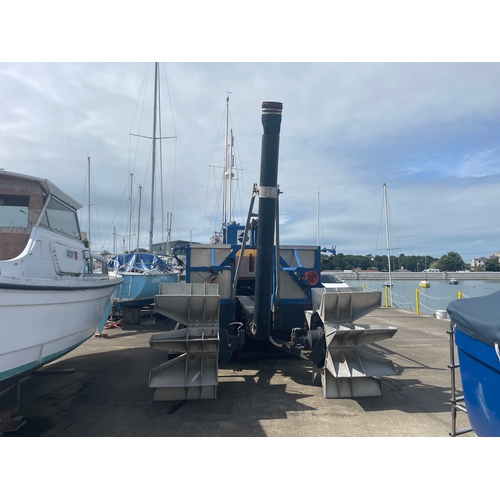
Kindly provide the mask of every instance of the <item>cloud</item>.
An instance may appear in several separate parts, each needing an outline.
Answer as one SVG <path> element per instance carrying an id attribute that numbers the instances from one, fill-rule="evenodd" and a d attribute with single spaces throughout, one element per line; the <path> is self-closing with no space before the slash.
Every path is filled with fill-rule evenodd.
<path id="1" fill-rule="evenodd" d="M 500 147 L 491 149 L 467 155 L 465 157 L 460 164 L 458 170 L 458 177 L 482 177 L 492 175 L 500 174 Z"/>

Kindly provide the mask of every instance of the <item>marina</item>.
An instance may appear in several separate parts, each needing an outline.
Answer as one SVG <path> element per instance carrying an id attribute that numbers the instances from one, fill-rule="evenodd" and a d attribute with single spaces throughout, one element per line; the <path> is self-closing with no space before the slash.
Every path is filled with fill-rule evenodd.
<path id="1" fill-rule="evenodd" d="M 159 283 L 157 291 L 153 290 L 147 310 L 135 307 L 136 320 L 130 322 L 131 314 L 107 325 L 110 333 L 100 334 L 95 325 L 85 333 L 96 336 L 60 360 L 48 359 L 31 369 L 23 381 L 20 376 L 6 376 L 0 403 L 0 429 L 4 435 L 26 436 L 259 437 L 422 437 L 467 436 L 474 432 L 460 411 L 460 375 L 456 370 L 452 337 L 456 333 L 444 315 L 420 314 L 418 298 L 415 313 L 395 305 L 396 287 L 391 278 L 380 285 L 383 290 L 344 286 L 335 279 L 332 288 L 321 285 L 321 250 L 319 246 L 279 244 L 278 167 L 279 138 L 283 105 L 279 102 L 262 102 L 262 142 L 260 183 L 254 187 L 245 226 L 224 217 L 219 240 L 209 244 L 191 243 L 186 246 L 185 283 Z M 109 294 L 95 318 L 102 321 Z M 104 280 L 114 275 L 103 270 Z M 254 200 L 258 199 L 258 211 L 254 213 Z M 81 236 L 76 224 L 73 236 Z"/>
<path id="2" fill-rule="evenodd" d="M 497 138 L 499 65 L 487 63 L 395 63 L 369 57 L 367 63 L 315 63 L 272 62 L 273 52 L 289 45 L 277 27 L 289 14 L 256 8 L 251 22 L 239 23 L 234 7 L 207 5 L 201 17 L 175 10 L 159 27 L 146 21 L 147 37 L 156 35 L 158 49 L 216 45 L 227 54 L 246 25 L 255 32 L 247 40 L 264 40 L 263 62 L 226 62 L 210 56 L 206 63 L 195 56 L 169 62 L 152 64 L 112 62 L 102 56 L 106 44 L 94 39 L 119 20 L 127 51 L 140 57 L 148 51 L 132 42 L 139 15 L 124 24 L 116 8 L 111 23 L 103 10 L 73 24 L 88 29 L 78 40 L 87 48 L 95 42 L 101 63 L 61 62 L 7 62 L 2 64 L 0 203 L 0 422 L 1 462 L 6 494 L 56 494 L 62 491 L 78 498 L 182 493 L 207 496 L 215 484 L 242 499 L 269 491 L 294 498 L 312 494 L 312 479 L 354 497 L 381 494 L 380 487 L 410 498 L 446 494 L 473 496 L 490 495 L 496 477 L 493 436 L 500 436 L 500 271 L 500 262 L 496 219 L 500 178 Z M 309 25 L 330 39 L 310 47 L 346 47 L 354 38 L 404 49 L 403 59 L 426 60 L 406 47 L 401 9 L 389 8 L 383 25 L 371 22 L 376 6 L 357 7 L 352 17 L 361 28 L 330 42 L 339 30 L 322 29 L 316 9 Z M 439 49 L 438 37 L 468 50 L 470 37 L 443 38 L 443 26 L 470 27 L 470 13 L 454 9 L 441 24 L 431 15 L 436 36 L 415 22 L 414 46 L 427 39 L 433 58 Z M 72 47 L 71 40 L 36 20 L 44 29 L 37 43 Z M 310 38 L 301 35 L 293 22 L 292 47 L 306 46 Z M 376 219 L 383 182 L 385 218 Z M 84 158 L 88 158 L 88 181 L 82 187 Z M 170 126 L 161 104 L 173 106 Z M 392 39 L 385 28 L 391 23 L 400 29 Z M 88 205 L 88 227 L 78 211 Z M 178 40 L 176 25 L 190 22 Z M 366 39 L 370 21 L 379 32 Z M 219 113 L 219 98 L 226 98 L 225 114 Z M 207 8 L 224 22 L 210 22 Z M 482 38 L 495 31 L 481 28 Z M 345 8 L 337 19 L 349 19 Z M 387 249 L 387 264 L 379 256 Z"/>
<path id="3" fill-rule="evenodd" d="M 374 279 L 360 288 L 336 278 L 329 286 L 322 286 L 321 247 L 312 245 L 284 245 L 279 242 L 278 157 L 283 103 L 265 100 L 262 104 L 262 140 L 260 182 L 254 186 L 244 226 L 225 216 L 215 242 L 186 244 L 185 282 L 163 282 L 129 293 L 127 315 L 104 326 L 114 290 L 129 270 L 143 282 L 150 272 L 140 266 L 147 254 L 134 253 L 134 262 L 125 260 L 119 266 L 133 266 L 108 272 L 107 263 L 101 258 L 100 286 L 110 290 L 88 305 L 93 314 L 80 342 L 50 356 L 41 357 L 51 339 L 37 338 L 38 324 L 17 336 L 14 313 L 22 309 L 10 309 L 8 292 L 2 306 L 9 306 L 8 339 L 33 340 L 38 359 L 3 372 L 3 391 L 0 395 L 0 432 L 6 436 L 143 437 L 450 437 L 496 435 L 497 425 L 476 427 L 467 422 L 456 356 L 455 337 L 460 338 L 460 357 L 465 349 L 461 333 L 467 335 L 469 322 L 481 325 L 481 318 L 469 310 L 463 322 L 449 323 L 446 310 L 467 311 L 469 296 L 458 290 L 457 298 L 433 314 L 420 314 L 419 288 L 415 289 L 415 312 L 397 303 L 398 289 L 404 280 L 392 280 L 390 269 L 382 284 Z M 37 222 L 31 240 L 48 229 L 78 240 L 79 250 L 49 242 L 57 275 L 75 277 L 92 273 L 91 251 L 84 249 L 76 215 L 80 205 L 37 179 L 48 198 L 42 205 L 32 208 L 28 197 L 6 197 L 12 206 L 7 213 L 17 213 L 17 207 L 29 208 Z M 34 276 L 38 292 L 45 297 L 60 285 L 50 266 L 51 282 L 40 285 L 40 276 Z M 430 288 L 427 271 L 443 284 L 455 277 L 427 270 L 418 287 Z M 228 199 L 224 209 L 231 205 L 232 162 L 228 161 L 224 177 Z M 25 272 L 7 278 L 9 287 L 17 290 Z M 468 390 L 474 392 L 481 381 L 467 373 Z M 5 259 L 1 267 L 2 282 L 14 267 Z M 481 418 L 489 419 L 494 406 L 480 406 Z M 77 322 L 87 318 L 88 313 L 71 311 Z M 490 345 L 500 360 L 496 334 Z M 15 349 L 2 355 L 8 361 L 18 355 Z M 53 200 L 60 197 L 67 208 L 56 208 Z M 58 212 L 71 212 L 71 224 Z M 495 358 L 485 349 L 496 372 Z M 495 383 L 488 396 L 495 400 Z M 90 288 L 79 280 L 77 289 Z M 53 324 L 46 320 L 46 331 L 50 332 Z M 39 322 L 50 316 L 49 308 Z M 115 319 L 121 308 L 114 308 Z M 153 132 L 153 170 L 155 136 Z"/>

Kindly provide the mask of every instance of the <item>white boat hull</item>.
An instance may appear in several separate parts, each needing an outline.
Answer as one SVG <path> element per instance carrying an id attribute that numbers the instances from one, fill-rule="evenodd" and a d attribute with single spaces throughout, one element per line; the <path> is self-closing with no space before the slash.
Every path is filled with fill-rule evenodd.
<path id="1" fill-rule="evenodd" d="M 74 349 L 92 336 L 103 316 L 112 291 L 110 286 L 96 286 L 91 288 L 70 290 L 64 288 L 59 290 L 0 289 L 0 316 L 1 320 L 0 337 L 0 381 L 28 373 L 64 355 Z"/>
<path id="2" fill-rule="evenodd" d="M 103 317 L 110 298 L 116 287 L 124 280 L 120 277 L 109 277 L 106 258 L 85 247 L 79 226 L 77 212 L 81 205 L 47 180 L 7 171 L 0 169 L 0 382 L 25 375 L 69 352 L 92 336 Z"/>

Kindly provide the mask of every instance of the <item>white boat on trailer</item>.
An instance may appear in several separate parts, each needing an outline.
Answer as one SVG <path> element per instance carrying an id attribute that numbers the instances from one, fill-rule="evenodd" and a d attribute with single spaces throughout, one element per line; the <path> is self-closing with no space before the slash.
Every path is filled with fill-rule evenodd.
<path id="1" fill-rule="evenodd" d="M 106 259 L 86 248 L 82 239 L 77 216 L 77 212 L 82 206 L 48 180 L 0 170 L 0 383 L 16 378 L 17 380 L 42 366 L 63 356 L 93 336 L 115 289 L 124 279 L 108 275 Z"/>

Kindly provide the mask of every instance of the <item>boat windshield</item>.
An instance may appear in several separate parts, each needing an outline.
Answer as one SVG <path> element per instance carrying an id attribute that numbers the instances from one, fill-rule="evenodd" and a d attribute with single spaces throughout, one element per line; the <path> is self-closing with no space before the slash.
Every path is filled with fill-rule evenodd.
<path id="1" fill-rule="evenodd" d="M 0 194 L 0 227 L 28 228 L 28 223 L 29 201 L 29 196 Z"/>
<path id="2" fill-rule="evenodd" d="M 343 283 L 343 282 L 339 277 L 334 274 L 321 274 L 321 283 Z"/>
<path id="3" fill-rule="evenodd" d="M 51 197 L 42 216 L 40 224 L 53 230 L 61 232 L 69 236 L 80 239 L 81 238 L 80 233 L 77 216 L 76 212 L 56 199 Z"/>

